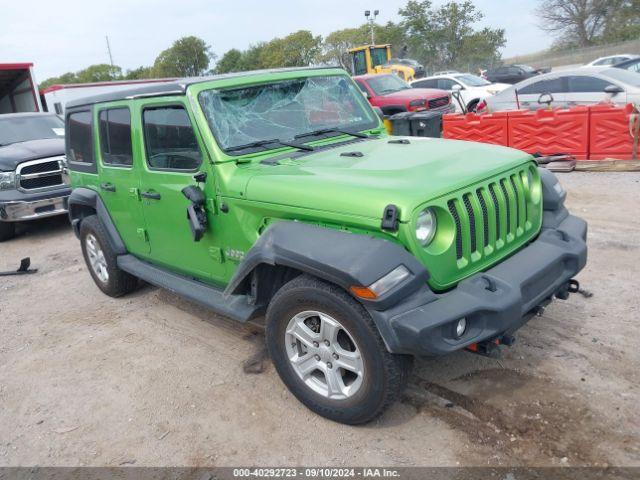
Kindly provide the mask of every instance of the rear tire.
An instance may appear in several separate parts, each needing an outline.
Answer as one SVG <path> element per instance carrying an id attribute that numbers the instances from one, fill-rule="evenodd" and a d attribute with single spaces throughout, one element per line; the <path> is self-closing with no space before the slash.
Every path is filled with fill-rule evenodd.
<path id="1" fill-rule="evenodd" d="M 0 221 L 0 242 L 12 239 L 15 235 L 15 223 L 11 222 L 4 222 Z"/>
<path id="2" fill-rule="evenodd" d="M 301 275 L 284 285 L 275 295 L 269 305 L 266 316 L 266 342 L 275 367 L 285 385 L 302 403 L 315 413 L 332 420 L 347 424 L 362 424 L 370 421 L 382 414 L 399 396 L 406 384 L 412 362 L 412 357 L 392 354 L 388 352 L 375 324 L 365 309 L 341 288 L 307 275 Z"/>
<path id="3" fill-rule="evenodd" d="M 469 112 L 473 112 L 475 113 L 477 106 L 480 101 L 479 99 L 475 99 L 471 101 L 470 101 L 467 106 L 467 111 Z"/>
<path id="4" fill-rule="evenodd" d="M 136 290 L 138 279 L 117 267 L 117 257 L 110 245 L 106 231 L 97 216 L 93 215 L 83 219 L 80 226 L 80 238 L 83 255 L 89 271 L 94 281 L 103 293 L 112 297 L 118 297 Z"/>

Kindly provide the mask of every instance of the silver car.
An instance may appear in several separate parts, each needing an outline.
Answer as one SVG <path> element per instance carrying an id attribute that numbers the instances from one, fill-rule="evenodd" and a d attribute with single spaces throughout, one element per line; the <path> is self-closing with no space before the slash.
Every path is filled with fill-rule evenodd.
<path id="1" fill-rule="evenodd" d="M 640 74 L 622 69 L 603 67 L 583 67 L 577 69 L 544 74 L 523 81 L 510 87 L 495 95 L 486 97 L 478 106 L 478 110 L 498 111 L 520 109 L 529 109 L 534 110 L 549 105 L 553 107 L 568 107 L 576 105 L 587 105 L 609 100 L 617 104 L 635 103 L 640 105 Z"/>

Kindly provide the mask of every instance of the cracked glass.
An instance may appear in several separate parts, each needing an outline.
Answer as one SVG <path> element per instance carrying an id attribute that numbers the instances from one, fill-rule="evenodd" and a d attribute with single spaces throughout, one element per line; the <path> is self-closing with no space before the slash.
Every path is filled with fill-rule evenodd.
<path id="1" fill-rule="evenodd" d="M 379 119 L 362 94 L 348 77 L 337 75 L 286 80 L 238 88 L 204 90 L 199 95 L 199 101 L 211 129 L 220 147 L 225 150 L 254 142 L 277 139 L 284 141 L 294 140 L 297 136 L 323 129 L 339 129 L 351 131 L 359 131 L 378 128 Z"/>

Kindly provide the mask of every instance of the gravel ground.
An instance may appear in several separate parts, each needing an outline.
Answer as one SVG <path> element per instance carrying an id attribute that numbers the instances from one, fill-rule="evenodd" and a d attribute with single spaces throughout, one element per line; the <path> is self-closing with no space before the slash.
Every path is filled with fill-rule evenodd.
<path id="1" fill-rule="evenodd" d="M 244 364 L 250 359 L 260 364 L 264 357 L 263 338 L 258 327 L 243 327 L 150 285 L 125 298 L 112 299 L 103 295 L 91 281 L 81 256 L 79 244 L 63 217 L 25 225 L 17 239 L 0 245 L 0 270 L 15 268 L 20 257 L 30 256 L 38 274 L 16 277 L 0 277 L 0 465 L 96 465 L 202 466 L 261 465 L 375 465 L 379 466 L 448 465 L 640 465 L 639 349 L 640 313 L 636 284 L 640 274 L 640 220 L 636 212 L 640 201 L 640 173 L 573 173 L 561 175 L 573 211 L 589 220 L 590 259 L 578 280 L 594 294 L 590 299 L 574 294 L 568 301 L 556 301 L 519 331 L 517 345 L 505 350 L 500 360 L 459 352 L 443 358 L 418 361 L 405 396 L 377 421 L 362 427 L 349 427 L 327 421 L 309 412 L 287 392 L 267 359 L 262 373 L 245 373 Z"/>

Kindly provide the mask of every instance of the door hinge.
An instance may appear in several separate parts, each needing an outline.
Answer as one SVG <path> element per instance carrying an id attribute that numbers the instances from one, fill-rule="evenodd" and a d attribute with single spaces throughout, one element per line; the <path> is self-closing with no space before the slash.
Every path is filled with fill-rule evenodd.
<path id="1" fill-rule="evenodd" d="M 140 200 L 140 193 L 138 188 L 134 187 L 130 188 L 129 189 L 129 195 L 132 197 L 138 199 L 136 200 Z"/>
<path id="2" fill-rule="evenodd" d="M 147 243 L 149 242 L 147 233 L 146 229 L 142 228 L 137 228 L 137 235 L 143 242 Z"/>
<path id="3" fill-rule="evenodd" d="M 215 261 L 219 263 L 223 263 L 224 259 L 221 248 L 219 247 L 209 247 L 209 254 Z"/>

